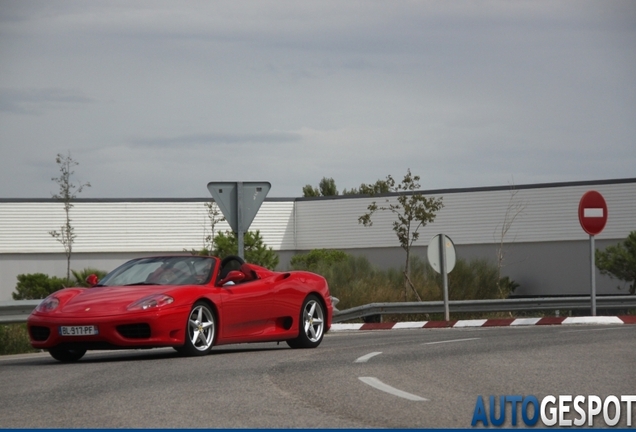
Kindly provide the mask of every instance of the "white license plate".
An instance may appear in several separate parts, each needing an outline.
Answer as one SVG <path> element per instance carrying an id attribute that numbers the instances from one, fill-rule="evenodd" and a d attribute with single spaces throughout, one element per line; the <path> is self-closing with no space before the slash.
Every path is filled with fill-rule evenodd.
<path id="1" fill-rule="evenodd" d="M 62 336 L 80 336 L 95 335 L 99 334 L 97 326 L 90 325 L 88 326 L 59 326 L 59 334 Z"/>

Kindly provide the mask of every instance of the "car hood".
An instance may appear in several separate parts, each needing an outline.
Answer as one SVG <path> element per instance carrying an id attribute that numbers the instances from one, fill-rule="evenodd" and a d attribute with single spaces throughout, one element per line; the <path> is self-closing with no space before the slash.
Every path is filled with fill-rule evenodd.
<path id="1" fill-rule="evenodd" d="M 65 302 L 58 308 L 57 313 L 70 314 L 80 313 L 84 315 L 95 316 L 115 314 L 127 312 L 127 307 L 134 302 L 148 296 L 155 294 L 169 293 L 175 287 L 154 285 L 152 286 L 131 286 L 109 287 L 96 287 L 83 290 Z"/>

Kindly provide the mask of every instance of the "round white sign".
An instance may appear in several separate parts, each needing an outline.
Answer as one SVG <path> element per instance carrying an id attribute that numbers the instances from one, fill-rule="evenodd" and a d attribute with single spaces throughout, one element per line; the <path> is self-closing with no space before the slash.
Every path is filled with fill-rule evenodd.
<path id="1" fill-rule="evenodd" d="M 446 273 L 450 273 L 453 269 L 456 263 L 456 254 L 454 244 L 451 239 L 443 234 L 439 234 L 434 236 L 429 243 L 427 252 L 428 260 L 430 264 L 437 273 L 442 273 L 440 251 L 441 253 L 440 241 L 443 241 L 443 247 L 445 251 L 446 267 Z"/>

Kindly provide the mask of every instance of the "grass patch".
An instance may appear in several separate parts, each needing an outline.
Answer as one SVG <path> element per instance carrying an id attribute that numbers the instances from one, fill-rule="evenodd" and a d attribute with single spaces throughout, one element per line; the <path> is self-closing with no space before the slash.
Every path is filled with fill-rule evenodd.
<path id="1" fill-rule="evenodd" d="M 403 270 L 399 269 L 379 270 L 370 263 L 366 257 L 349 255 L 339 261 L 312 261 L 310 265 L 303 265 L 306 260 L 295 260 L 294 269 L 311 271 L 319 274 L 326 278 L 332 295 L 339 299 L 338 309 L 343 310 L 371 303 L 417 301 L 419 297 L 424 301 L 443 301 L 442 277 L 423 260 L 417 257 L 412 259 L 410 265 L 410 279 L 414 288 L 408 286 L 406 290 Z M 474 260 L 469 262 L 459 259 L 448 277 L 450 300 L 489 299 L 506 298 L 510 291 L 502 291 L 499 285 L 497 269 L 493 264 L 485 260 Z"/>
<path id="2" fill-rule="evenodd" d="M 0 355 L 16 354 L 34 352 L 39 352 L 30 346 L 26 325 L 25 323 L 22 324 L 14 324 L 0 325 Z"/>

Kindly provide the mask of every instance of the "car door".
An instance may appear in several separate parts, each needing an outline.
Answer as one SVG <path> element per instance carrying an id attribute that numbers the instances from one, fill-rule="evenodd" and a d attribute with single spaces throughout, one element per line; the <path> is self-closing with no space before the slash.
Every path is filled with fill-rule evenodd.
<path id="1" fill-rule="evenodd" d="M 263 333 L 266 328 L 273 325 L 274 321 L 272 310 L 273 301 L 272 296 L 271 285 L 260 280 L 256 280 L 221 287 L 222 311 L 220 336 L 224 339 L 241 340 L 254 338 Z"/>

